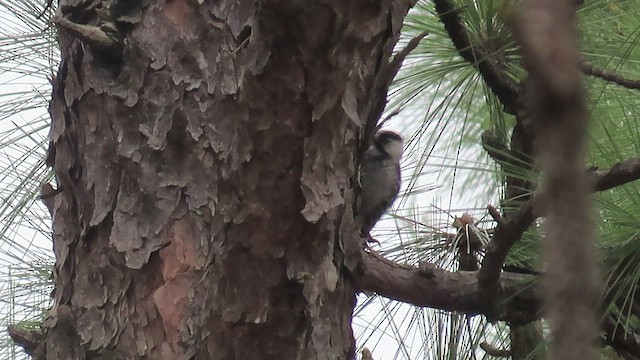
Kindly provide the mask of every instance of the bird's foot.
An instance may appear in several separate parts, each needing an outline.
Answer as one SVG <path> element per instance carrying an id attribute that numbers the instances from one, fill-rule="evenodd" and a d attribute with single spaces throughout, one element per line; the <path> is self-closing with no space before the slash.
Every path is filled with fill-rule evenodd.
<path id="1" fill-rule="evenodd" d="M 361 234 L 361 238 L 363 241 L 363 248 L 368 249 L 370 248 L 372 244 L 375 244 L 380 245 L 380 241 L 379 241 L 374 238 L 369 234 Z"/>

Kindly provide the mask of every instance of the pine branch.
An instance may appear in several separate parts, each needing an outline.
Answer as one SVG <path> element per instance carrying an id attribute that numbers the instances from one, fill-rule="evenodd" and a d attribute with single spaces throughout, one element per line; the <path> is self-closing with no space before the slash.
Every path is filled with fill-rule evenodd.
<path id="1" fill-rule="evenodd" d="M 516 242 L 520 240 L 525 231 L 532 225 L 536 218 L 533 211 L 533 200 L 529 200 L 518 211 L 504 220 L 493 207 L 489 206 L 489 212 L 498 224 L 494 234 L 486 249 L 486 253 L 479 272 L 478 277 L 483 299 L 489 304 L 498 304 L 495 300 L 498 295 L 500 276 L 504 262 L 511 248 Z"/>
<path id="2" fill-rule="evenodd" d="M 373 252 L 363 252 L 363 262 L 359 268 L 351 274 L 351 280 L 360 291 L 374 292 L 387 298 L 412 304 L 437 309 L 474 315 L 480 314 L 489 315 L 493 314 L 492 310 L 482 298 L 476 271 L 470 272 L 465 271 L 451 272 L 437 267 L 430 263 L 422 263 L 419 268 L 393 262 Z M 536 291 L 536 287 L 531 284 L 537 280 L 535 276 L 519 274 L 504 273 L 499 282 L 502 308 L 496 319 L 521 324 L 528 323 L 541 317 L 541 303 Z"/>
<path id="3" fill-rule="evenodd" d="M 596 191 L 603 191 L 640 179 L 640 158 L 633 158 L 616 164 L 607 170 L 594 170 L 593 172 L 596 177 L 595 188 Z"/>
<path id="4" fill-rule="evenodd" d="M 603 80 L 612 82 L 626 88 L 631 89 L 640 89 L 640 80 L 628 79 L 615 72 L 602 69 L 596 67 L 592 64 L 587 62 L 582 62 L 582 70 L 585 74 L 603 79 Z"/>
<path id="5" fill-rule="evenodd" d="M 467 31 L 458 9 L 457 10 L 451 0 L 434 0 L 436 11 L 460 56 L 468 62 L 477 68 L 485 82 L 491 90 L 498 98 L 507 112 L 514 114 L 518 106 L 518 99 L 520 91 L 518 84 L 501 71 L 495 61 L 481 47 L 472 45 Z"/>

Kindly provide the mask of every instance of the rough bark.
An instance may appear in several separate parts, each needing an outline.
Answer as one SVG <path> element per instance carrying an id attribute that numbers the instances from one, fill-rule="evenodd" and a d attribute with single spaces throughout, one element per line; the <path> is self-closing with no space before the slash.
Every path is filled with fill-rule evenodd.
<path id="1" fill-rule="evenodd" d="M 355 290 L 343 277 L 344 253 L 337 238 L 356 232 L 352 217 L 354 161 L 358 134 L 371 107 L 368 90 L 391 53 L 411 1 L 256 1 L 252 0 L 200 2 L 181 0 L 154 2 L 105 1 L 101 2 L 62 0 L 59 16 L 73 23 L 98 27 L 112 40 L 95 43 L 61 25 L 60 45 L 63 59 L 56 80 L 50 110 L 52 117 L 50 165 L 54 166 L 60 193 L 52 197 L 55 255 L 55 305 L 44 325 L 46 335 L 35 356 L 50 359 L 343 359 L 353 357 L 354 347 L 350 326 Z"/>

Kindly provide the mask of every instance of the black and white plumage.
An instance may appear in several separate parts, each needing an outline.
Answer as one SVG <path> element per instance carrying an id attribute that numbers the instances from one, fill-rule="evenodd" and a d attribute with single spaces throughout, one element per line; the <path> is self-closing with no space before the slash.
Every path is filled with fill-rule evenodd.
<path id="1" fill-rule="evenodd" d="M 395 132 L 387 131 L 379 131 L 375 136 L 372 144 L 365 154 L 361 165 L 360 182 L 361 187 L 360 198 L 360 205 L 358 214 L 361 224 L 361 234 L 368 237 L 370 231 L 397 197 L 401 185 L 400 162 L 403 150 L 403 138 Z"/>

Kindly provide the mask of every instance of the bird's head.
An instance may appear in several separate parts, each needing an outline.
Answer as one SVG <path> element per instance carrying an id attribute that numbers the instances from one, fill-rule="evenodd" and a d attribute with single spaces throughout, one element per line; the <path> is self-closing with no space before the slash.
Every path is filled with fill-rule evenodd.
<path id="1" fill-rule="evenodd" d="M 381 152 L 387 154 L 392 158 L 394 162 L 399 162 L 403 152 L 403 145 L 404 145 L 402 137 L 396 133 L 391 131 L 382 130 L 377 133 L 374 138 L 373 141 L 374 146 Z"/>

